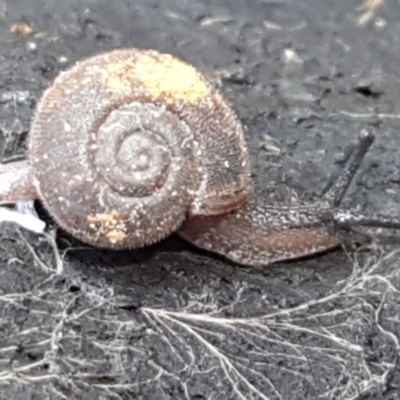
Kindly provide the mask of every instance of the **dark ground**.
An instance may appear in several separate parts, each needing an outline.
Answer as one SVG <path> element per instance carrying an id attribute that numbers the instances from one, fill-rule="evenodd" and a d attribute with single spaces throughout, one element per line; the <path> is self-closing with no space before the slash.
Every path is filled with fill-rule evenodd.
<path id="1" fill-rule="evenodd" d="M 57 232 L 57 249 L 42 237 L 6 223 L 0 226 L 0 399 L 396 399 L 400 399 L 399 341 L 400 337 L 400 256 L 394 252 L 400 248 L 400 239 L 360 254 L 333 253 L 303 261 L 276 265 L 261 272 L 237 266 L 217 257 L 201 253 L 175 237 L 142 251 L 126 252 L 101 251 L 84 246 L 61 232 Z M 358 24 L 360 1 L 282 0 L 271 1 L 227 0 L 216 1 L 142 0 L 130 1 L 52 0 L 0 0 L 0 141 L 3 161 L 24 155 L 30 119 L 40 94 L 58 72 L 74 61 L 103 50 L 126 46 L 154 48 L 180 56 L 207 74 L 230 100 L 247 128 L 257 194 L 281 199 L 296 194 L 302 198 L 313 198 L 322 190 L 328 176 L 340 165 L 359 131 L 368 126 L 378 137 L 347 197 L 347 204 L 364 210 L 400 213 L 400 160 L 399 156 L 400 80 L 400 4 L 394 0 L 386 0 L 375 19 L 363 27 Z M 25 37 L 10 33 L 11 25 L 24 22 L 34 28 L 34 35 Z"/>

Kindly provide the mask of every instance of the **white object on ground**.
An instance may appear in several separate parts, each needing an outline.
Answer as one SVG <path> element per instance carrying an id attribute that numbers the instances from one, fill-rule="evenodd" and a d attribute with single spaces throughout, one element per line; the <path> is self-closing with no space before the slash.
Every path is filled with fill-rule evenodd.
<path id="1" fill-rule="evenodd" d="M 0 223 L 5 221 L 9 222 L 13 222 L 18 224 L 26 229 L 27 229 L 36 233 L 43 233 L 46 225 L 44 221 L 40 220 L 38 217 L 28 213 L 23 213 L 4 207 L 0 207 Z"/>

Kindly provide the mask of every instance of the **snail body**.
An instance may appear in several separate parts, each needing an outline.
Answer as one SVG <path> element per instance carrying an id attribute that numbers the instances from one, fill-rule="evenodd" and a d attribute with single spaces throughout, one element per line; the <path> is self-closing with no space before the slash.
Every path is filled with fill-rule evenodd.
<path id="1" fill-rule="evenodd" d="M 222 254 L 239 263 L 259 266 L 283 259 L 294 258 L 322 251 L 338 245 L 339 214 L 335 214 L 331 202 L 325 199 L 308 205 L 274 207 L 252 197 L 249 161 L 244 130 L 237 115 L 204 76 L 192 66 L 170 55 L 150 50 L 120 49 L 92 57 L 76 64 L 58 76 L 42 96 L 33 119 L 29 141 L 29 157 L 27 161 L 5 166 L 0 171 L 0 203 L 39 199 L 58 224 L 78 239 L 96 246 L 116 249 L 141 247 L 159 241 L 175 232 L 199 247 Z"/>

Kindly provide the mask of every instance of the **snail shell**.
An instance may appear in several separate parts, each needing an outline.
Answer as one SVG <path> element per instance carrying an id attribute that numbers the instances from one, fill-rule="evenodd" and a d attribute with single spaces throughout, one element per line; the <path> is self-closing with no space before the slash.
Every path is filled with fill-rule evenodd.
<path id="1" fill-rule="evenodd" d="M 120 49 L 84 60 L 59 75 L 43 95 L 32 123 L 29 146 L 29 161 L 34 184 L 39 197 L 59 225 L 79 239 L 97 246 L 112 248 L 140 247 L 160 240 L 171 234 L 189 217 L 217 215 L 238 209 L 246 202 L 250 185 L 248 158 L 242 126 L 235 114 L 221 96 L 194 67 L 170 55 L 151 50 Z"/>

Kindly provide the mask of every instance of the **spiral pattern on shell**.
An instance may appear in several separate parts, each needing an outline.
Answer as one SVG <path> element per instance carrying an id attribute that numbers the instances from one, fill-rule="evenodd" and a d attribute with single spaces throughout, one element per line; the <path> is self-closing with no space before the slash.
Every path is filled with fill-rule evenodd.
<path id="1" fill-rule="evenodd" d="M 38 192 L 46 207 L 62 227 L 83 241 L 100 246 L 112 248 L 138 247 L 158 241 L 175 231 L 190 214 L 213 214 L 234 210 L 246 199 L 248 188 L 248 165 L 242 128 L 237 118 L 221 97 L 194 67 L 169 55 L 150 50 L 127 49 L 101 54 L 79 63 L 60 75 L 44 93 L 33 121 L 30 136 L 30 162 Z M 221 136 L 222 131 L 228 132 L 226 137 Z"/>

